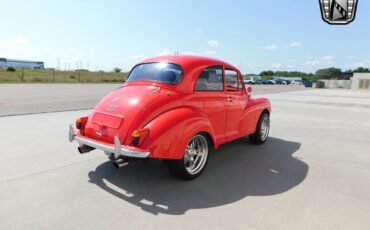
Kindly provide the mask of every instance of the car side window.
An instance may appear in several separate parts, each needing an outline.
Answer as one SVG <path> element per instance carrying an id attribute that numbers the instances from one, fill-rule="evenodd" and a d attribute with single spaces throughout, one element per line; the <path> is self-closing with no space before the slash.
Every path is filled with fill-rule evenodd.
<path id="1" fill-rule="evenodd" d="M 238 77 L 238 73 L 236 71 L 232 70 L 225 70 L 226 78 L 226 87 L 227 91 L 240 91 L 238 90 L 242 88 L 242 86 L 240 82 Z"/>
<path id="2" fill-rule="evenodd" d="M 195 90 L 196 91 L 223 91 L 224 89 L 223 76 L 223 71 L 222 66 L 213 66 L 205 69 L 202 72 L 198 78 L 196 83 Z"/>

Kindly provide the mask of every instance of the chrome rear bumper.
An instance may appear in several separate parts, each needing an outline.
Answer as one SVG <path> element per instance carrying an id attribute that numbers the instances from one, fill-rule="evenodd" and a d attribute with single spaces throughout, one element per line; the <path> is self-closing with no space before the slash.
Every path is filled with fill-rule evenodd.
<path id="1" fill-rule="evenodd" d="M 138 158 L 145 158 L 149 157 L 150 153 L 151 152 L 147 152 L 135 151 L 128 148 L 120 144 L 119 134 L 115 135 L 114 140 L 114 145 L 100 143 L 89 138 L 85 138 L 83 137 L 77 136 L 73 125 L 72 123 L 69 127 L 69 142 L 76 141 L 81 145 L 84 145 L 89 146 L 93 148 L 101 150 L 107 153 L 113 153 L 115 157 L 115 158 L 119 158 L 121 156 L 133 157 Z"/>

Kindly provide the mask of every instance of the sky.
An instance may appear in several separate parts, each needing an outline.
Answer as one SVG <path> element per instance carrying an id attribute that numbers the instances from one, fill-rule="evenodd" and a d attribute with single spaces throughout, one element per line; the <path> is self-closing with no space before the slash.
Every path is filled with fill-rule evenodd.
<path id="1" fill-rule="evenodd" d="M 359 0 L 355 21 L 348 25 L 335 26 L 325 23 L 322 19 L 318 0 L 235 0 L 231 1 L 207 0 L 192 0 L 172 1 L 160 0 L 153 1 L 75 0 L 52 1 L 35 0 L 31 1 L 9 0 L 0 0 L 0 17 L 1 21 L 0 38 L 0 57 L 44 61 L 46 67 L 64 69 L 87 68 L 91 70 L 112 70 L 115 66 L 129 71 L 134 64 L 145 58 L 174 53 L 209 56 L 226 61 L 236 66 L 244 73 L 258 73 L 263 70 L 280 70 L 314 72 L 318 69 L 335 66 L 344 70 L 370 66 L 370 0 Z"/>

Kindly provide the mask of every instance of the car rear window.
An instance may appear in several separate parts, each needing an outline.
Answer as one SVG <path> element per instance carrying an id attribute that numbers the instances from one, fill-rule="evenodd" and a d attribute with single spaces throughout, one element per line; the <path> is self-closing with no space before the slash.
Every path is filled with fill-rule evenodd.
<path id="1" fill-rule="evenodd" d="M 146 80 L 160 82 L 170 84 L 176 84 L 180 82 L 183 76 L 183 72 L 182 68 L 178 65 L 170 63 L 164 62 L 160 62 L 156 63 L 148 63 L 140 64 L 134 67 L 130 73 L 128 78 L 128 82 L 136 81 L 141 80 Z"/>

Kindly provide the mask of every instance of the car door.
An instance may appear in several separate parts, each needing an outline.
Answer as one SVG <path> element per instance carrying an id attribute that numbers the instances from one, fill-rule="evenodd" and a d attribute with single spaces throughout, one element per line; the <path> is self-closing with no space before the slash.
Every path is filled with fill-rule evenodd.
<path id="1" fill-rule="evenodd" d="M 205 68 L 197 79 L 195 86 L 194 92 L 195 98 L 203 102 L 203 110 L 206 114 L 214 130 L 216 139 L 220 142 L 225 137 L 225 133 L 226 111 L 225 109 L 226 105 L 226 98 L 224 89 L 224 85 L 223 66 L 211 66 L 206 68 Z"/>
<path id="2" fill-rule="evenodd" d="M 230 68 L 225 68 L 225 92 L 227 100 L 226 103 L 227 110 L 226 108 L 227 113 L 226 118 L 227 116 L 225 131 L 225 135 L 229 137 L 234 135 L 238 135 L 240 131 L 239 123 L 247 104 L 248 97 L 246 95 L 245 91 L 241 82 L 241 76 L 238 71 Z"/>

